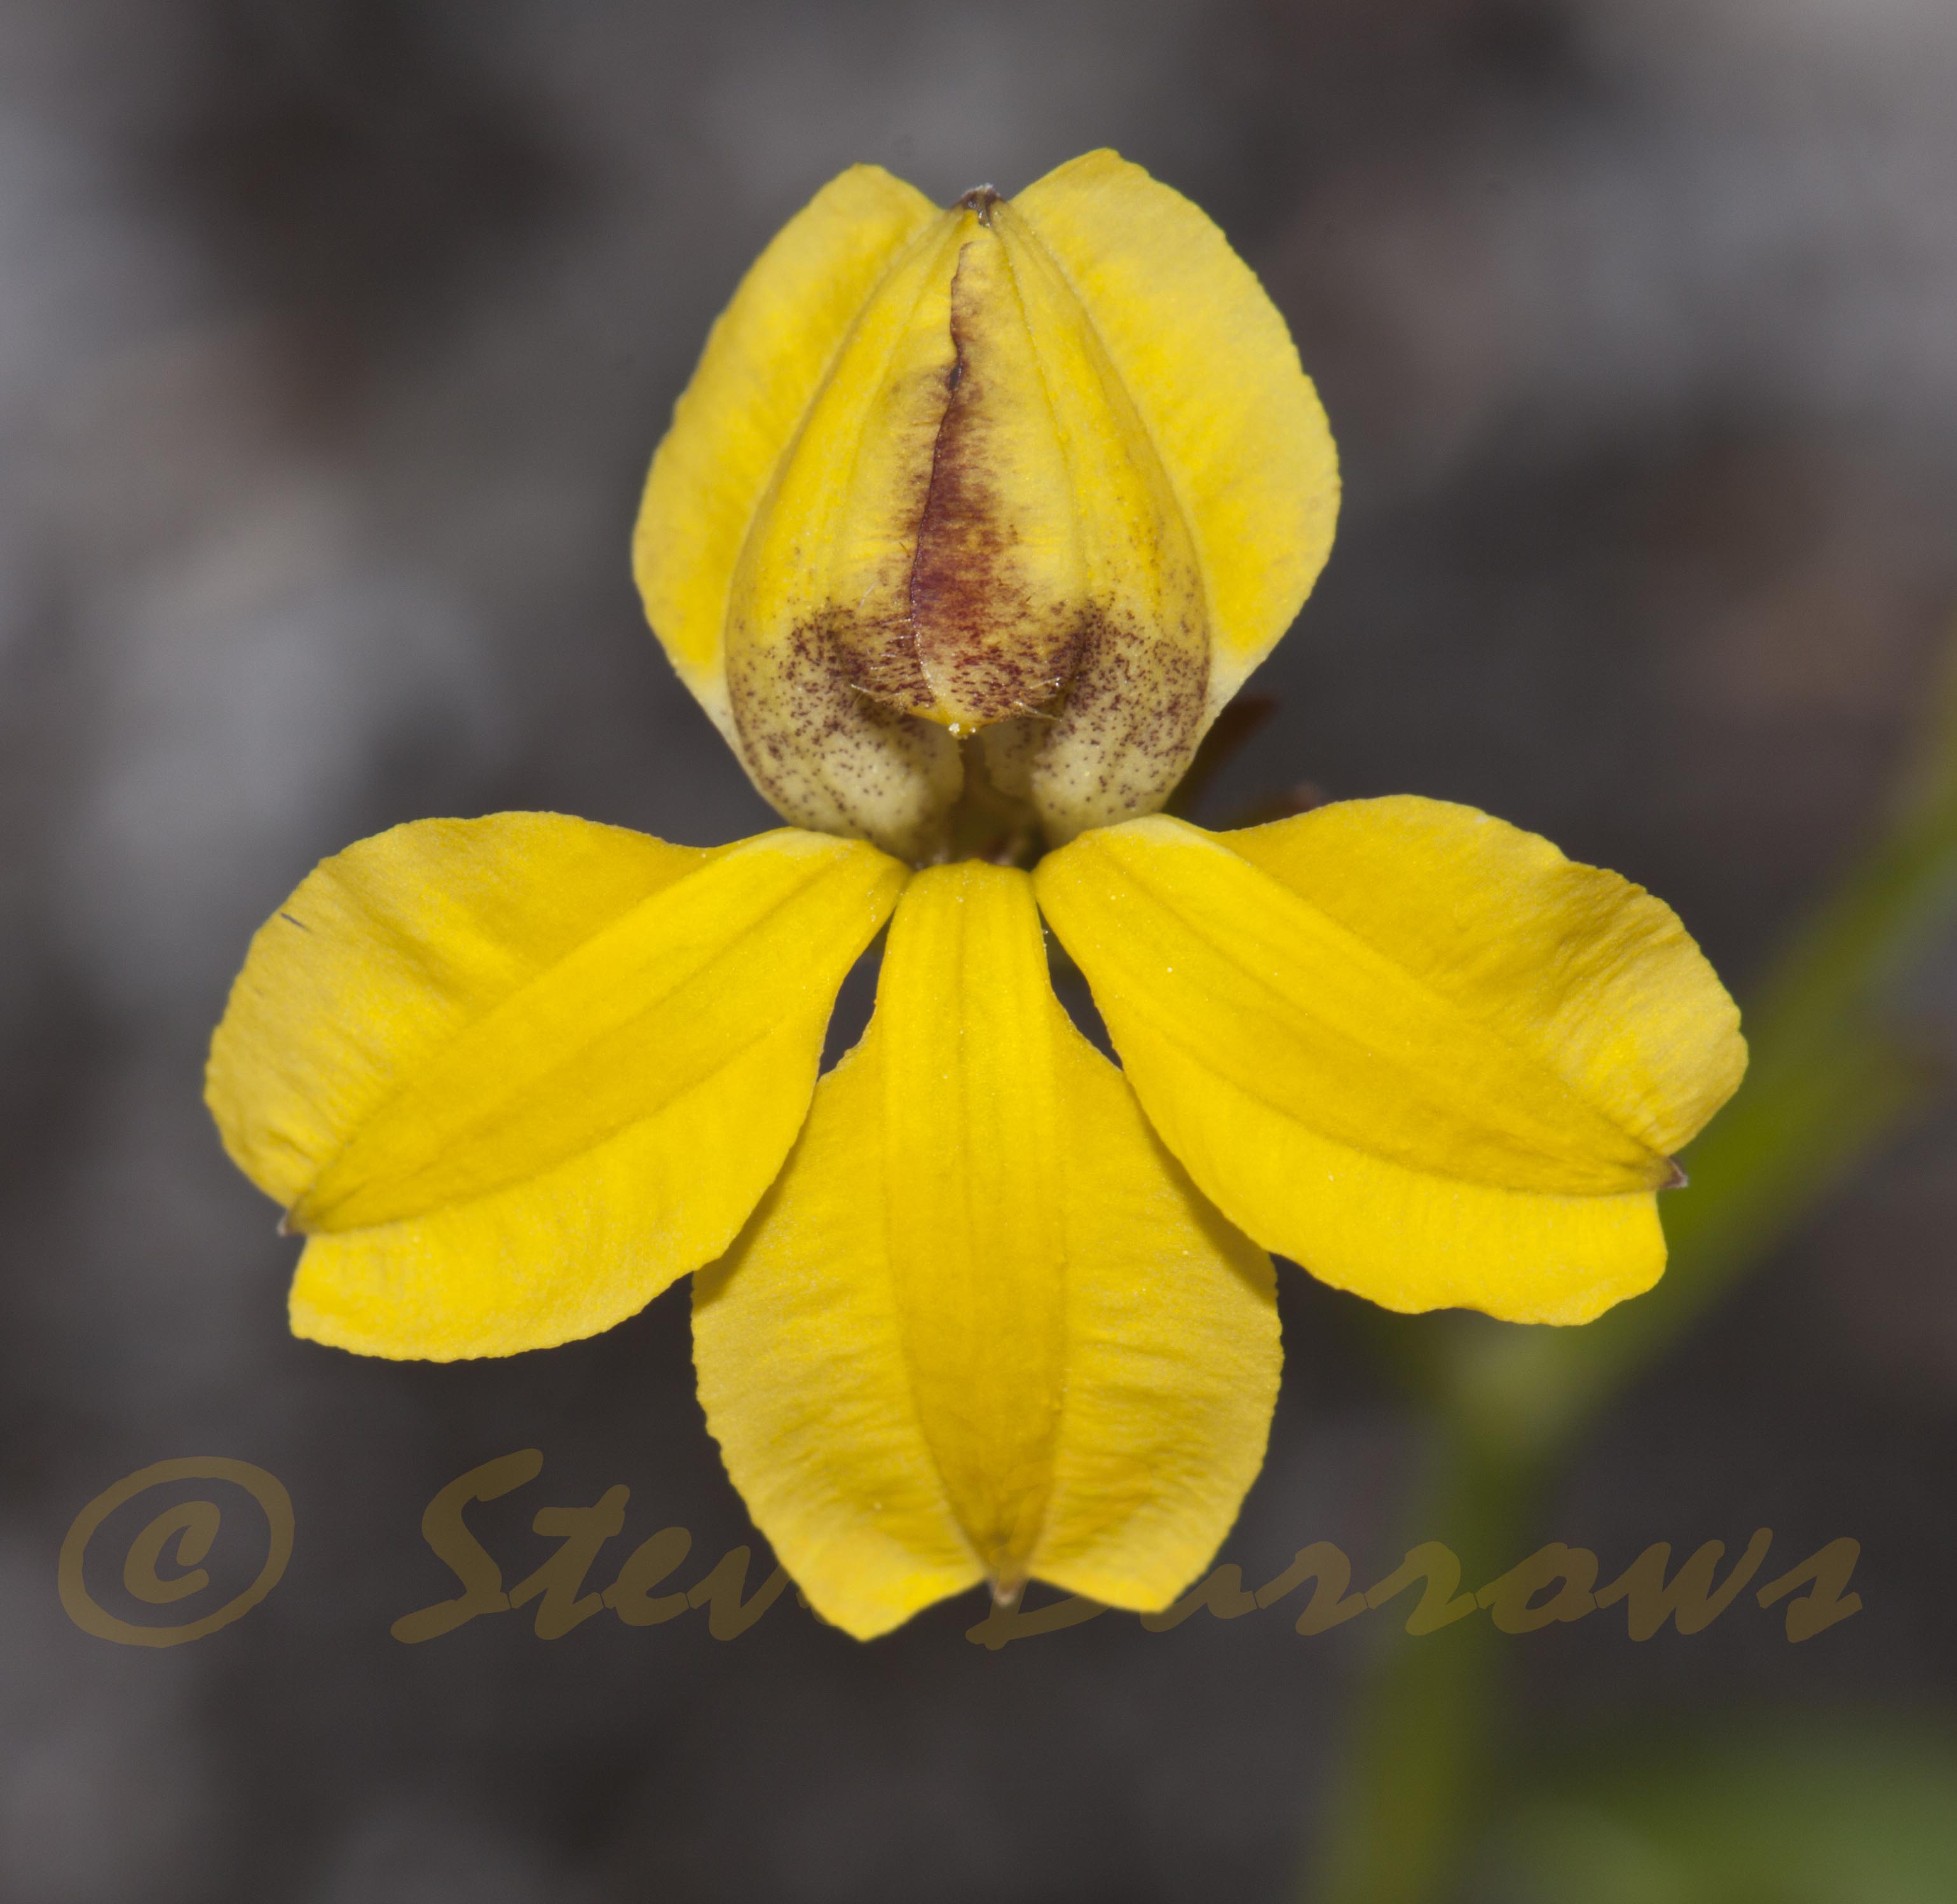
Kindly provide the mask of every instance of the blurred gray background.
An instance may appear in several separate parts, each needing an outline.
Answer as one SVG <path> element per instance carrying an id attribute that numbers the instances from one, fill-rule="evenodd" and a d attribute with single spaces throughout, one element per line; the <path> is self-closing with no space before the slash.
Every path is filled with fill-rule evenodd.
<path id="1" fill-rule="evenodd" d="M 751 1537 L 692 1400 L 683 1294 L 601 1340 L 495 1365 L 390 1366 L 290 1341 L 274 1213 L 224 1162 L 198 1099 L 204 1045 L 250 933 L 321 855 L 401 819 L 535 806 L 710 844 L 770 821 L 644 631 L 626 549 L 643 469 L 711 318 L 765 239 L 836 169 L 875 159 L 943 199 L 983 180 L 1010 191 L 1077 151 L 1113 144 L 1210 210 L 1286 311 L 1342 444 L 1346 513 L 1326 579 L 1259 685 L 1280 710 L 1215 788 L 1212 819 L 1302 778 L 1340 795 L 1410 790 L 1484 806 L 1660 891 L 1740 990 L 1872 825 L 1957 609 L 1957 13 L 1945 0 L 1042 0 L 1012 5 L 612 0 L 8 0 L 0 8 L 0 1893 L 19 1904 L 581 1904 L 641 1898 L 1089 1904 L 1280 1896 L 1333 1795 L 1367 1621 L 1305 1641 L 1282 1613 L 1152 1637 L 1114 1619 L 991 1654 L 964 1642 L 975 1599 L 861 1648 L 785 1602 L 732 1645 L 688 1620 L 631 1632 L 606 1615 L 546 1644 L 520 1613 L 408 1649 L 389 1622 L 455 1589 L 418 1536 L 422 1505 L 466 1466 L 536 1445 L 543 1478 L 479 1515 L 512 1581 L 548 1552 L 529 1515 L 631 1486 L 624 1548 L 669 1522 L 693 1529 L 697 1562 Z M 1775 1532 L 1786 1562 L 1841 1533 L 1863 1542 L 1863 1615 L 1801 1649 L 1746 1603 L 1699 1639 L 1630 1645 L 1616 1615 L 1527 1640 L 1523 1732 L 1538 1740 L 1642 1725 L 1684 1740 L 1740 1710 L 1934 1712 L 1957 1693 L 1950 1475 L 1957 1446 L 1957 1124 L 1942 1115 L 1892 1149 L 1608 1420 L 1543 1530 L 1624 1564 L 1642 1545 Z M 54 1596 L 55 1554 L 83 1503 L 148 1462 L 210 1452 L 261 1463 L 292 1491 L 299 1545 L 284 1584 L 238 1626 L 171 1651 L 112 1647 L 71 1627 Z M 1355 1305 L 1285 1271 L 1287 1381 L 1269 1463 L 1226 1550 L 1255 1582 L 1322 1537 L 1374 1579 L 1397 1561 L 1408 1425 Z M 1921 988 L 1925 1040 L 1957 1030 L 1957 974 Z"/>

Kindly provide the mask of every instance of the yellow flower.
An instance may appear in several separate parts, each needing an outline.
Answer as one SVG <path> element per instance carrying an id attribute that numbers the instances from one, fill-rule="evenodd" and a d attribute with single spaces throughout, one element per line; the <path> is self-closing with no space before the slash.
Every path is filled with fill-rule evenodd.
<path id="1" fill-rule="evenodd" d="M 757 1523 L 821 1614 L 862 1637 L 982 1580 L 1006 1593 L 1032 1577 L 1124 1608 L 1160 1608 L 1208 1564 L 1260 1465 L 1279 1368 L 1270 1248 L 1327 1281 L 1405 1311 L 1462 1305 L 1518 1321 L 1580 1323 L 1656 1280 L 1665 1259 L 1655 1195 L 1744 1067 L 1734 1008 L 1673 914 L 1636 887 L 1472 810 L 1409 797 L 1345 803 L 1249 831 L 1210 834 L 1158 813 L 1211 720 L 1291 621 L 1329 551 L 1338 486 L 1330 436 L 1281 320 L 1212 224 L 1177 195 L 1107 152 L 1068 164 L 1009 202 L 982 190 L 944 212 L 874 167 L 844 173 L 776 237 L 719 322 L 650 474 L 635 551 L 648 612 L 675 665 L 789 827 L 705 850 L 547 814 L 411 824 L 325 861 L 258 935 L 213 1045 L 207 1096 L 232 1156 L 308 1238 L 291 1295 L 296 1333 L 365 1354 L 447 1359 L 552 1346 L 609 1328 L 694 1270 L 697 1364 L 709 1424 Z M 822 1041 L 840 982 L 888 920 L 874 1017 L 861 1045 L 818 1080 Z M 1075 1030 L 1050 987 L 1041 915 L 1087 976 L 1121 1067 Z"/>

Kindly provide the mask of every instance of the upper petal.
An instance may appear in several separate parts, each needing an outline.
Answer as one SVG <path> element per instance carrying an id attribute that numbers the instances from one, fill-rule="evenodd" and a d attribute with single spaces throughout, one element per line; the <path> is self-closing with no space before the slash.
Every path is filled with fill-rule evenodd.
<path id="1" fill-rule="evenodd" d="M 726 1245 L 777 1169 L 805 1112 L 836 987 L 894 903 L 904 870 L 867 846 L 788 832 L 702 852 L 554 815 L 513 814 L 402 827 L 323 862 L 257 935 L 213 1044 L 207 1095 L 233 1158 L 313 1236 L 295 1292 L 296 1327 L 373 1353 L 438 1355 L 507 1352 L 608 1327 Z"/>
<path id="2" fill-rule="evenodd" d="M 985 730 L 989 780 L 1056 840 L 1161 805 L 1186 767 L 1211 717 L 1294 617 L 1328 552 L 1339 489 L 1329 432 L 1280 316 L 1212 223 L 1176 193 L 1105 152 L 1064 166 L 1010 202 L 982 188 L 939 215 L 885 175 L 860 167 L 831 185 L 771 245 L 722 321 L 653 469 L 637 543 L 640 582 L 654 625 L 765 795 L 795 824 L 867 838 L 915 861 L 943 852 L 965 779 L 956 738 Z"/>
<path id="3" fill-rule="evenodd" d="M 893 922 L 874 1023 L 863 1043 L 822 1084 L 790 1164 L 734 1251 L 696 1287 L 696 1352 L 709 1422 L 755 1521 L 824 1616 L 862 1637 L 888 1629 L 930 1601 L 987 1577 L 1013 1585 L 1032 1575 L 1123 1606 L 1164 1605 L 1210 1558 L 1260 1461 L 1279 1362 L 1268 1261 L 1210 1209 L 1156 1143 L 1119 1074 L 1077 1033 L 1052 996 L 1026 877 L 969 862 L 919 874 Z"/>
<path id="4" fill-rule="evenodd" d="M 869 294 L 907 243 L 938 214 L 924 195 L 877 166 L 859 164 L 831 181 L 769 244 L 718 321 L 650 470 L 634 538 L 634 566 L 648 616 L 676 670 L 731 741 L 735 738 L 726 688 L 724 644 L 729 592 L 754 514 L 833 357 Z"/>
<path id="5" fill-rule="evenodd" d="M 1210 615 L 1209 712 L 1226 702 L 1291 624 L 1332 548 L 1340 492 L 1336 451 L 1321 406 L 1280 314 L 1218 227 L 1197 206 L 1109 150 L 1071 160 L 1016 196 L 1012 207 L 1064 270 L 1173 481 L 1200 561 Z"/>
<path id="6" fill-rule="evenodd" d="M 1464 1303 L 1516 1319 L 1578 1320 L 1655 1279 L 1664 1253 L 1651 1193 L 1674 1179 L 1669 1157 L 1735 1087 L 1745 1057 L 1731 1001 L 1669 910 L 1617 875 L 1571 864 L 1548 844 L 1465 808 L 1405 799 L 1342 804 L 1269 827 L 1216 837 L 1160 818 L 1088 835 L 1040 868 L 1041 904 L 1089 979 L 1135 1089 L 1166 1141 L 1234 1221 L 1326 1279 L 1402 1309 Z"/>

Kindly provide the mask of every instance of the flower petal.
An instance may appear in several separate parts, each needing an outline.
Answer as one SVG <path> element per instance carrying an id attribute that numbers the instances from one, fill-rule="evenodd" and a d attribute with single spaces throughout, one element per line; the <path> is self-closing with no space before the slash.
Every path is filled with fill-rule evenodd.
<path id="1" fill-rule="evenodd" d="M 650 470 L 634 539 L 634 569 L 649 618 L 676 670 L 735 748 L 723 649 L 729 593 L 751 520 L 827 368 L 865 300 L 902 248 L 939 214 L 923 195 L 877 166 L 859 164 L 834 179 L 779 232 L 750 270 L 715 328 Z"/>
<path id="2" fill-rule="evenodd" d="M 950 324 L 950 290 L 967 213 L 938 213 L 898 251 L 866 296 L 796 423 L 749 530 L 726 603 L 727 686 L 737 750 L 764 795 L 796 823 L 867 837 L 915 859 L 931 856 L 963 780 L 956 742 L 944 727 L 908 718 L 903 688 L 909 643 L 880 639 L 907 612 L 915 539 L 956 353 Z"/>
<path id="3" fill-rule="evenodd" d="M 1062 267 L 1174 480 L 1200 558 L 1210 612 L 1210 713 L 1225 703 L 1291 625 L 1325 562 L 1332 544 L 1340 491 L 1336 451 L 1322 408 L 1279 313 L 1217 226 L 1194 204 L 1111 150 L 1101 150 L 1064 164 L 1013 198 L 1011 207 Z"/>
<path id="4" fill-rule="evenodd" d="M 1669 1158 L 1735 1088 L 1745 1060 L 1733 1004 L 1670 910 L 1617 875 L 1570 862 L 1549 843 L 1464 808 L 1408 798 L 1342 804 L 1270 827 L 1216 837 L 1161 818 L 1093 833 L 1042 863 L 1037 879 L 1042 907 L 1089 979 L 1132 1083 L 1164 1140 L 1232 1220 L 1326 1280 L 1402 1311 L 1462 1304 L 1516 1320 L 1580 1321 L 1657 1279 L 1665 1254 L 1652 1193 L 1676 1179 Z"/>
<path id="5" fill-rule="evenodd" d="M 709 1424 L 757 1523 L 824 1617 L 862 1638 L 888 1630 L 931 1601 L 988 1577 L 1011 1586 L 1032 1576 L 1118 1606 L 1160 1608 L 1208 1563 L 1260 1463 L 1280 1361 L 1269 1260 L 1217 1217 L 1155 1140 L 1119 1074 L 1075 1031 L 1051 993 L 1029 883 L 1024 875 L 968 862 L 917 875 L 894 921 L 871 1031 L 822 1084 L 790 1163 L 734 1250 L 696 1282 L 696 1355 Z"/>
<path id="6" fill-rule="evenodd" d="M 1011 201 L 980 187 L 941 213 L 883 172 L 858 166 L 827 186 L 764 252 L 719 323 L 653 465 L 634 546 L 647 611 L 672 659 L 770 802 L 792 824 L 870 840 L 914 862 L 945 856 L 962 792 L 1004 796 L 1055 840 L 1162 805 L 1186 768 L 1210 720 L 1293 618 L 1329 552 L 1339 485 L 1326 422 L 1280 316 L 1213 224 L 1175 192 L 1106 151 L 1064 166 Z M 986 787 L 966 789 L 960 739 L 982 733 Z"/>
<path id="7" fill-rule="evenodd" d="M 785 830 L 707 852 L 551 814 L 512 814 L 403 826 L 323 862 L 257 937 L 213 1042 L 207 1094 L 233 1159 L 312 1236 L 294 1291 L 298 1332 L 369 1353 L 448 1358 L 542 1346 L 607 1327 L 727 1245 L 779 1166 L 805 1112 L 836 986 L 894 904 L 905 871 L 868 846 Z"/>
<path id="8" fill-rule="evenodd" d="M 1653 1151 L 1670 1156 L 1692 1140 L 1738 1087 L 1747 1059 L 1737 1007 L 1675 914 L 1661 901 L 1614 872 L 1571 861 L 1548 840 L 1462 805 L 1408 795 L 1338 803 L 1287 821 L 1221 835 L 1224 843 L 1394 958 L 1434 989 L 1484 1017 L 1505 1039 L 1548 1058 L 1590 1102 Z"/>

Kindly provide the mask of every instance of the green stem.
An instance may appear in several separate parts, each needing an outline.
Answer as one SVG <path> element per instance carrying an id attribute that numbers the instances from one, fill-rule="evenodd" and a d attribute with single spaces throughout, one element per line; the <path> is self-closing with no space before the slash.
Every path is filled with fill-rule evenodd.
<path id="1" fill-rule="evenodd" d="M 1320 1866 L 1302 1894 L 1314 1904 L 1421 1904 L 1450 1890 L 1462 1845 L 1472 1842 L 1490 1795 L 1497 1738 L 1505 1721 L 1497 1651 L 1504 1640 L 1485 1619 L 1472 1616 L 1418 1639 L 1396 1630 L 1383 1635 L 1344 1773 L 1325 1816 Z M 1444 1528 L 1458 1542 L 1468 1580 L 1491 1577 L 1509 1564 L 1533 1520 L 1538 1478 L 1531 1467 L 1469 1435 L 1442 1433 L 1431 1439 L 1432 1469 L 1418 1491 L 1419 1517 L 1408 1523 L 1409 1543 Z"/>

